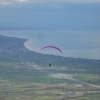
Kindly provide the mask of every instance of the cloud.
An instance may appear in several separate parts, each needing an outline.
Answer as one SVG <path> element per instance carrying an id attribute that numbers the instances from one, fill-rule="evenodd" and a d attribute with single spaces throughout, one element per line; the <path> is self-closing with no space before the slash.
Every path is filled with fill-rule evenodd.
<path id="1" fill-rule="evenodd" d="M 15 0 L 18 2 L 27 2 L 29 0 Z"/>
<path id="2" fill-rule="evenodd" d="M 42 3 L 100 3 L 100 0 L 0 0 L 0 5 L 6 5 L 15 4 L 19 4 L 22 3 L 20 4 L 24 3 L 22 4 L 27 3 L 37 4 Z"/>
<path id="3" fill-rule="evenodd" d="M 34 3 L 32 4 L 36 3 L 34 4 L 39 3 L 41 3 L 46 0 L 0 0 L 0 5 L 6 5 L 15 4 L 19 4 L 30 3 Z"/>

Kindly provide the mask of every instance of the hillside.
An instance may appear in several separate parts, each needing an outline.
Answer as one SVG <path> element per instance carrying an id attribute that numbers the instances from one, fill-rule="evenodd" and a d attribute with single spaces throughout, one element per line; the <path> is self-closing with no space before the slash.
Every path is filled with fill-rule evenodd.
<path id="1" fill-rule="evenodd" d="M 27 39 L 17 38 L 13 37 L 9 37 L 0 35 L 0 61 L 6 61 L 4 62 L 8 61 L 23 62 L 29 62 L 33 63 L 37 65 L 42 65 L 47 66 L 50 62 L 52 65 L 63 66 L 82 66 L 80 67 L 85 66 L 86 68 L 86 66 L 90 67 L 88 66 L 99 66 L 100 64 L 100 60 L 96 60 L 84 59 L 79 58 L 65 57 L 58 56 L 45 54 L 36 53 L 36 52 L 28 50 L 24 45 L 25 42 L 29 40 Z"/>

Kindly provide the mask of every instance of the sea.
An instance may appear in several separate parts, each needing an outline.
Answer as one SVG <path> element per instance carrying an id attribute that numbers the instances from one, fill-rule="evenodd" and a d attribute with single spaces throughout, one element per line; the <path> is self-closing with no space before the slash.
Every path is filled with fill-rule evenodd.
<path id="1" fill-rule="evenodd" d="M 75 31 L 59 30 L 2 30 L 1 32 L 0 30 L 0 34 L 6 36 L 13 37 L 24 38 L 29 40 L 24 43 L 25 47 L 32 51 L 39 52 L 40 54 L 40 49 L 46 46 L 55 46 L 59 48 L 60 50 L 61 48 L 62 54 L 57 50 L 52 48 L 47 48 L 41 51 L 41 53 L 46 54 L 50 54 L 62 56 L 67 57 L 81 58 L 90 59 L 100 59 L 100 33 L 98 32 L 91 32 Z"/>

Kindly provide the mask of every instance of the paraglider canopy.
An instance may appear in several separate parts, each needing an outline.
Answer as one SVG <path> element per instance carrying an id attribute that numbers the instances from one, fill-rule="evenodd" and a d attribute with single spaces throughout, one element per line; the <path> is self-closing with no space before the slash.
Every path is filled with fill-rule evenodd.
<path id="1" fill-rule="evenodd" d="M 62 54 L 62 52 L 58 47 L 54 46 L 46 46 L 40 49 L 40 51 L 41 51 L 46 48 L 53 48 L 57 50 Z"/>
<path id="2" fill-rule="evenodd" d="M 53 48 L 57 50 L 62 54 L 62 52 L 58 47 L 54 46 L 46 46 L 40 49 L 40 51 L 41 51 L 46 48 Z M 51 66 L 50 62 L 49 65 L 50 66 Z"/>

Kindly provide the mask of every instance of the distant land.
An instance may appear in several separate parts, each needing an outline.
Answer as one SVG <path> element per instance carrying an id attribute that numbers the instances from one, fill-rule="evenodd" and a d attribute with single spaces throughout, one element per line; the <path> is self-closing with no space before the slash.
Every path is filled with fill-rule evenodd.
<path id="1" fill-rule="evenodd" d="M 79 58 L 65 57 L 39 53 L 32 51 L 31 51 L 24 46 L 24 43 L 29 40 L 28 39 L 9 37 L 0 35 L 0 100 L 50 100 L 91 100 L 91 98 L 94 100 L 100 100 L 100 60 L 86 59 Z M 51 64 L 51 66 L 48 65 Z"/>
<path id="2" fill-rule="evenodd" d="M 24 46 L 24 43 L 29 40 L 27 39 L 13 37 L 9 37 L 0 35 L 0 60 L 4 61 L 7 62 L 5 61 L 21 62 L 29 62 L 33 63 L 37 65 L 47 66 L 50 63 L 55 66 L 55 65 L 58 66 L 86 66 L 84 67 L 89 66 L 99 66 L 100 64 L 100 60 L 86 59 L 80 58 L 66 57 L 51 55 L 47 54 L 43 54 L 32 51 L 31 51 Z"/>

